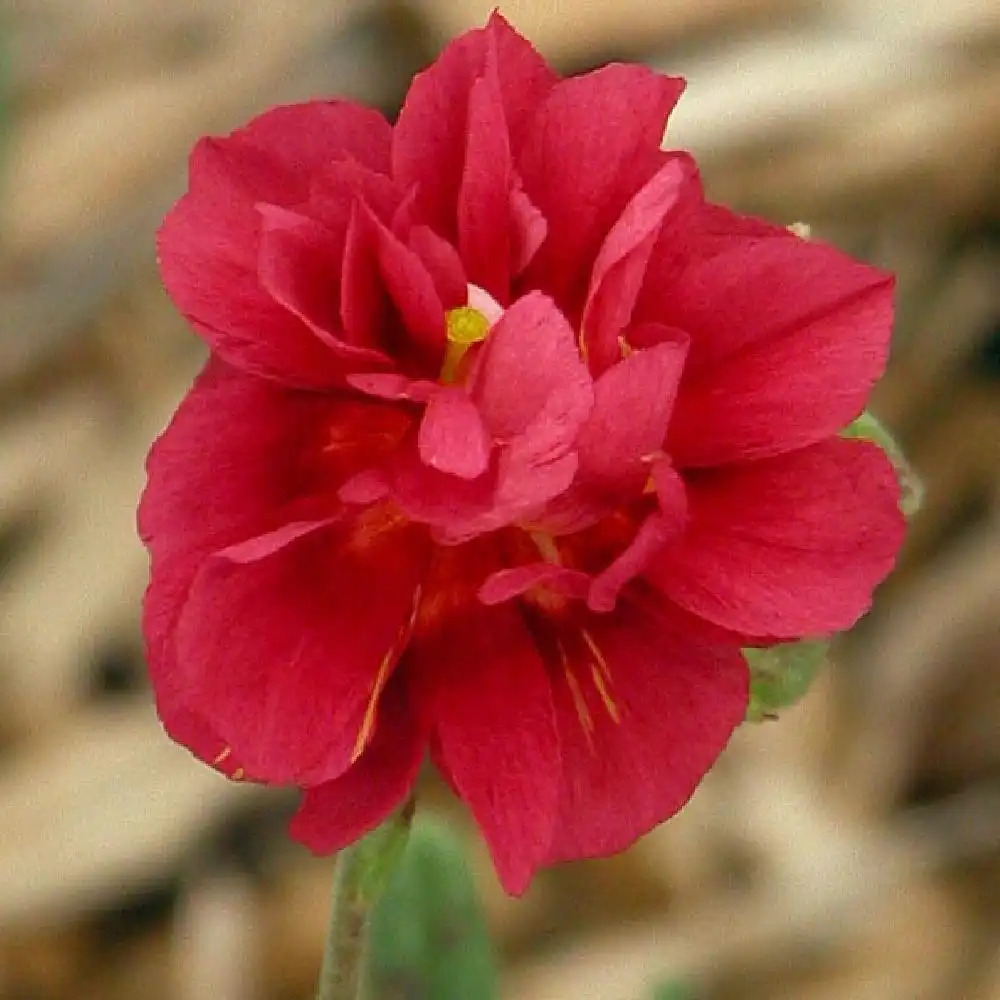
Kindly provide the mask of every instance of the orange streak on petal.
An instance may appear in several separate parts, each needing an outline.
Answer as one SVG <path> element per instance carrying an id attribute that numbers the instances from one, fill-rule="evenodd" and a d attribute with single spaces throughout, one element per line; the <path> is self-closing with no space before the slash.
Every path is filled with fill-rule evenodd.
<path id="1" fill-rule="evenodd" d="M 596 664 L 591 663 L 591 673 L 595 687 L 610 717 L 614 723 L 619 724 L 621 720 L 621 714 L 615 702 L 611 696 L 606 686 L 604 679 Z"/>
<path id="2" fill-rule="evenodd" d="M 602 652 L 591 634 L 585 629 L 581 629 L 581 635 L 591 652 L 606 682 L 611 683 L 611 673 L 606 660 Z"/>
<path id="3" fill-rule="evenodd" d="M 410 615 L 400 630 L 395 641 L 386 653 L 380 664 L 371 693 L 368 700 L 351 757 L 351 764 L 357 761 L 369 743 L 373 732 L 379 699 L 387 682 L 395 659 L 412 632 L 417 616 L 421 598 L 422 588 L 418 585 L 414 592 Z"/>
<path id="4" fill-rule="evenodd" d="M 611 673 L 605 657 L 591 634 L 585 629 L 581 629 L 581 636 L 595 659 L 591 664 L 591 673 L 595 687 L 611 719 L 617 724 L 621 722 L 621 714 L 609 690 L 612 683 Z"/>
<path id="5" fill-rule="evenodd" d="M 220 765 L 231 755 L 232 751 L 231 747 L 227 746 L 212 760 L 211 764 L 215 767 Z"/>
<path id="6" fill-rule="evenodd" d="M 578 719 L 580 723 L 591 751 L 596 753 L 593 741 L 594 722 L 583 696 L 578 680 L 573 672 L 564 648 L 560 642 L 558 646 L 563 670 Z"/>
<path id="7" fill-rule="evenodd" d="M 386 683 L 392 663 L 395 646 L 386 653 L 381 662 L 372 691 L 367 702 L 363 718 L 351 756 L 351 763 L 356 762 L 367 746 L 373 732 L 378 700 Z"/>

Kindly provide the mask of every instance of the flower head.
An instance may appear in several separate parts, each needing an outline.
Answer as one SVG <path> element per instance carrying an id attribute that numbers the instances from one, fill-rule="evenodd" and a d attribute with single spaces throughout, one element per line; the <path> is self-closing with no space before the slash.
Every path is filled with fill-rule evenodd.
<path id="1" fill-rule="evenodd" d="M 353 102 L 315 102 L 272 109 L 225 139 L 202 139 L 192 154 L 189 189 L 163 222 L 158 255 L 167 292 L 211 349 L 211 358 L 150 454 L 139 527 L 153 558 L 143 620 L 159 711 L 169 733 L 224 773 L 305 790 L 292 832 L 316 850 L 336 850 L 375 825 L 409 793 L 426 753 L 476 817 L 507 890 L 521 892 L 539 865 L 619 850 L 682 807 L 746 713 L 749 672 L 740 647 L 831 633 L 853 624 L 892 565 L 903 531 L 894 472 L 877 447 L 837 435 L 861 410 L 885 362 L 891 322 L 892 278 L 822 245 L 706 202 L 691 156 L 659 148 L 682 81 L 623 64 L 562 80 L 499 15 L 484 28 L 459 37 L 412 85 L 396 124 Z"/>

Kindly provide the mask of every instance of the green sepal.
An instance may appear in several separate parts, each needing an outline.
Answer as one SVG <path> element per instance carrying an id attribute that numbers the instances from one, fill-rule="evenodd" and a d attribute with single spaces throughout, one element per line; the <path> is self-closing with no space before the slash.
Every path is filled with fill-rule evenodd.
<path id="1" fill-rule="evenodd" d="M 373 915 L 369 940 L 367 979 L 372 1000 L 404 1000 L 411 997 L 424 997 L 436 1000 L 497 1000 L 498 984 L 493 952 L 485 921 L 460 841 L 445 824 L 419 815 L 414 824 L 401 862 L 394 869 Z"/>
<path id="2" fill-rule="evenodd" d="M 414 805 L 411 800 L 401 810 L 354 845 L 355 863 L 358 867 L 357 885 L 362 901 L 368 906 L 374 905 L 384 893 L 392 875 L 404 856 L 410 836 Z"/>
<path id="3" fill-rule="evenodd" d="M 900 509 L 907 518 L 912 517 L 918 510 L 922 502 L 923 488 L 915 472 L 905 457 L 901 448 L 891 434 L 872 413 L 866 410 L 840 433 L 843 437 L 867 440 L 877 445 L 883 450 L 895 469 L 901 490 Z"/>
<path id="4" fill-rule="evenodd" d="M 778 710 L 791 706 L 803 697 L 826 660 L 829 644 L 821 640 L 802 640 L 797 642 L 780 643 L 769 647 L 743 649 L 744 654 L 750 667 L 750 697 L 746 714 L 747 721 L 757 722 L 773 717 Z"/>

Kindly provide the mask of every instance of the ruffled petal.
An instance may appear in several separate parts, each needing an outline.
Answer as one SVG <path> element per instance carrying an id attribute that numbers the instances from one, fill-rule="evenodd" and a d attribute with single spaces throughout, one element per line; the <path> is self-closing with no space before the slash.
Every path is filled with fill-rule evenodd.
<path id="1" fill-rule="evenodd" d="M 424 537 L 385 508 L 376 507 L 337 522 L 303 525 L 298 533 L 286 529 L 280 539 L 255 539 L 216 553 L 202 565 L 191 587 L 176 632 L 176 672 L 186 702 L 198 707 L 253 778 L 275 783 L 318 784 L 340 776 L 365 747 L 370 717 L 407 638 L 427 557 Z"/>
<path id="2" fill-rule="evenodd" d="M 389 173 L 392 135 L 392 127 L 377 110 L 354 102 L 340 100 L 316 101 L 273 107 L 233 134 L 238 138 L 263 150 L 289 171 L 301 178 L 307 179 L 335 160 L 353 160 L 381 174 Z M 279 201 L 280 191 L 273 191 L 262 200 Z"/>
<path id="3" fill-rule="evenodd" d="M 179 310 L 211 347 L 236 367 L 296 386 L 316 387 L 336 384 L 342 367 L 320 339 L 297 317 L 274 300 L 261 285 L 258 273 L 258 250 L 261 234 L 261 219 L 255 208 L 260 175 L 281 174 L 255 147 L 204 140 L 192 152 L 190 189 L 168 213 L 157 235 L 158 257 L 163 284 Z"/>
<path id="4" fill-rule="evenodd" d="M 377 404 L 366 404 L 363 415 L 339 398 L 288 390 L 270 381 L 247 377 L 217 358 L 210 359 L 165 430 L 155 442 L 146 461 L 147 481 L 138 510 L 139 533 L 156 558 L 164 558 L 175 552 L 208 551 L 269 529 L 282 522 L 284 512 L 321 493 L 324 479 L 322 456 L 324 428 L 349 415 L 367 420 L 377 410 L 388 409 Z"/>
<path id="5" fill-rule="evenodd" d="M 513 187 L 511 152 L 495 59 L 488 57 L 485 74 L 473 83 L 470 94 L 465 159 L 458 201 L 458 241 L 468 280 L 488 292 L 500 303 L 508 300 L 511 266 L 512 195 Z"/>
<path id="6" fill-rule="evenodd" d="M 477 596 L 482 603 L 489 605 L 503 603 L 537 587 L 542 587 L 546 590 L 564 596 L 580 599 L 586 598 L 590 585 L 590 579 L 585 573 L 548 562 L 537 562 L 499 570 L 491 574 L 478 589 Z"/>
<path id="7" fill-rule="evenodd" d="M 557 78 L 530 44 L 513 30 L 501 15 L 494 13 L 485 29 L 471 31 L 450 43 L 432 65 L 413 79 L 394 130 L 392 155 L 393 175 L 405 187 L 418 186 L 417 207 L 419 217 L 448 239 L 457 244 L 457 203 L 465 160 L 470 94 L 476 80 L 483 74 L 489 52 L 495 60 L 507 129 L 514 149 L 519 146 L 526 122 L 536 106 Z"/>
<path id="8" fill-rule="evenodd" d="M 235 366 L 297 386 L 314 387 L 336 385 L 344 365 L 299 317 L 282 307 L 261 286 L 258 274 L 258 252 L 262 223 L 255 206 L 259 201 L 287 207 L 306 203 L 313 170 L 348 156 L 384 167 L 388 153 L 389 126 L 377 113 L 346 102 L 314 103 L 274 109 L 227 138 L 201 140 L 191 155 L 189 190 L 166 216 L 157 238 L 159 266 L 166 289 L 182 313 L 211 346 Z M 333 285 L 339 276 L 336 272 L 329 277 Z"/>
<path id="9" fill-rule="evenodd" d="M 667 117 L 683 90 L 683 81 L 661 75 L 641 66 L 615 64 L 559 82 L 551 91 L 532 119 L 523 151 L 515 160 L 527 194 L 548 222 L 548 235 L 527 273 L 535 284 L 550 291 L 569 314 L 578 319 L 599 246 L 632 197 L 656 173 L 666 156 L 659 150 Z"/>
<path id="10" fill-rule="evenodd" d="M 372 213 L 367 212 L 366 216 L 375 244 L 375 250 L 385 287 L 397 309 L 411 341 L 411 345 L 400 345 L 396 353 L 405 355 L 407 346 L 418 354 L 432 370 L 439 365 L 444 350 L 446 331 L 444 308 L 432 276 L 419 256 Z"/>
<path id="11" fill-rule="evenodd" d="M 785 235 L 772 237 L 746 236 L 727 239 L 713 257 L 693 261 L 670 286 L 662 286 L 661 320 L 686 329 L 692 335 L 689 369 L 680 392 L 670 434 L 670 451 L 679 466 L 708 466 L 775 455 L 817 442 L 836 433 L 859 413 L 886 362 L 892 323 L 892 276 L 854 261 L 828 246 Z"/>
<path id="12" fill-rule="evenodd" d="M 591 488 L 627 493 L 643 486 L 649 475 L 649 461 L 662 450 L 688 348 L 686 337 L 673 340 L 666 340 L 652 347 L 634 351 L 606 370 L 597 380 L 594 387 L 594 405 L 578 441 L 581 483 Z"/>
<path id="13" fill-rule="evenodd" d="M 737 467 L 702 473 L 687 482 L 691 516 L 688 530 L 676 545 L 668 547 L 645 574 L 666 595 L 689 611 L 729 629 L 748 635 L 788 638 L 827 634 L 850 627 L 868 608 L 874 587 L 890 572 L 903 537 L 904 520 L 898 506 L 899 488 L 891 464 L 879 448 L 869 443 L 836 439 L 790 454 Z"/>
<path id="14" fill-rule="evenodd" d="M 749 681 L 747 666 L 737 646 L 712 643 L 703 633 L 686 631 L 682 622 L 650 604 L 623 599 L 611 615 L 590 616 L 576 627 L 565 625 L 549 631 L 550 660 L 553 665 L 554 696 L 562 760 L 558 825 L 546 861 L 553 862 L 606 855 L 620 850 L 682 808 L 745 714 Z"/>
<path id="15" fill-rule="evenodd" d="M 686 187 L 697 184 L 697 172 L 693 161 L 686 154 L 674 154 L 628 203 L 602 244 L 592 271 L 582 319 L 583 340 L 591 370 L 599 374 L 620 357 L 620 340 L 630 320 L 645 277 L 646 268 L 660 231 L 669 215 L 681 202 Z"/>
<path id="16" fill-rule="evenodd" d="M 381 700 L 371 742 L 358 759 L 339 778 L 305 790 L 302 801 L 290 824 L 290 834 L 317 854 L 328 854 L 346 847 L 373 829 L 401 804 L 413 788 L 425 750 L 425 741 L 403 690 L 394 678 Z"/>
<path id="17" fill-rule="evenodd" d="M 422 461 L 431 467 L 466 480 L 476 479 L 487 470 L 492 443 L 475 405 L 463 389 L 449 386 L 443 387 L 431 397 L 420 426 L 418 444 Z"/>
<path id="18" fill-rule="evenodd" d="M 417 225 L 411 229 L 408 239 L 408 245 L 420 259 L 431 276 L 440 299 L 446 310 L 466 304 L 468 293 L 468 284 L 461 258 L 454 248 L 427 226 Z"/>
<path id="19" fill-rule="evenodd" d="M 681 508 L 668 514 L 655 512 L 644 519 L 632 541 L 613 562 L 594 579 L 588 593 L 587 600 L 588 605 L 593 611 L 608 612 L 614 609 L 619 596 L 626 585 L 647 567 L 673 538 L 683 530 L 685 510 Z"/>
<path id="20" fill-rule="evenodd" d="M 335 277 L 342 269 L 341 255 L 335 251 L 330 233 L 320 224 L 295 212 L 275 206 L 261 204 L 256 207 L 261 214 L 262 224 L 259 252 L 259 277 L 262 288 L 277 302 L 302 321 L 343 365 L 345 370 L 392 367 L 392 360 L 377 347 L 373 329 L 351 331 L 346 335 L 355 337 L 355 344 L 345 340 L 341 328 Z"/>
<path id="21" fill-rule="evenodd" d="M 436 557 L 436 569 L 429 582 L 407 663 L 420 686 L 421 709 L 433 732 L 435 755 L 458 794 L 468 804 L 487 841 L 502 884 L 509 893 L 521 894 L 547 852 L 554 823 L 559 763 L 551 693 L 545 667 L 514 605 L 485 606 L 474 596 L 481 574 L 478 550 L 445 550 Z"/>
<path id="22" fill-rule="evenodd" d="M 514 303 L 494 326 L 470 373 L 469 390 L 493 436 L 500 441 L 510 440 L 524 433 L 542 412 L 552 395 L 558 390 L 586 397 L 591 393 L 589 375 L 579 356 L 573 330 L 551 299 L 538 292 L 533 292 Z"/>

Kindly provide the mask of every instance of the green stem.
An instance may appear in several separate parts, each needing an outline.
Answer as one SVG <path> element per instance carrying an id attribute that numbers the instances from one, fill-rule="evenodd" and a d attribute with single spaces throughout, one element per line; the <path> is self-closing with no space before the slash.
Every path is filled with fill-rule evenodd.
<path id="1" fill-rule="evenodd" d="M 317 1000 L 361 1000 L 365 986 L 364 966 L 368 930 L 373 909 L 397 860 L 405 847 L 414 811 L 412 799 L 400 811 L 363 839 L 339 852 L 335 869 L 332 909 L 317 992 Z"/>

